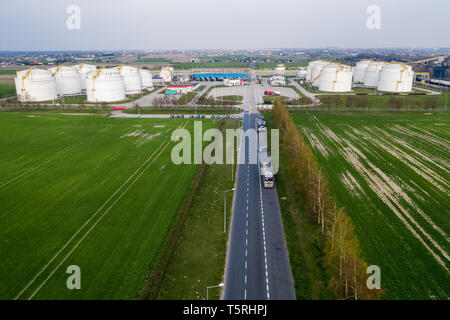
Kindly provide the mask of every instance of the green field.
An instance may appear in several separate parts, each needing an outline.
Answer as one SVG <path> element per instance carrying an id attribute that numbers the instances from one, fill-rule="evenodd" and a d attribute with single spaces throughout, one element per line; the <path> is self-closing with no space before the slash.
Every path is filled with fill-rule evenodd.
<path id="1" fill-rule="evenodd" d="M 0 119 L 0 216 L 2 222 L 0 232 L 0 299 L 138 299 L 147 277 L 152 268 L 197 170 L 198 165 L 174 165 L 170 157 L 172 148 L 176 143 L 169 140 L 173 130 L 182 126 L 192 130 L 194 121 L 183 119 L 112 119 L 99 115 L 80 116 L 38 113 L 2 113 Z M 68 265 L 78 265 L 81 269 L 81 290 L 68 290 L 66 285 Z M 214 121 L 203 121 L 204 130 L 216 125 Z"/>
<path id="2" fill-rule="evenodd" d="M 0 98 L 8 97 L 12 96 L 16 96 L 16 91 L 15 84 L 13 83 L 0 83 Z"/>
<path id="3" fill-rule="evenodd" d="M 340 205 L 345 207 L 355 226 L 355 230 L 361 246 L 363 258 L 371 265 L 377 265 L 381 268 L 384 299 L 448 299 L 450 294 L 449 257 L 450 206 L 449 143 L 449 115 L 399 114 L 292 114 L 293 118 L 311 145 L 328 177 L 330 189 Z"/>

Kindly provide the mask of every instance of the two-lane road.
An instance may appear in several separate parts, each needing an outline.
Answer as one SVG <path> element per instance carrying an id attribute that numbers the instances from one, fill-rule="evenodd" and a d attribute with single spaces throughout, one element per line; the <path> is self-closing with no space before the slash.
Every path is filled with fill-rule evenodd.
<path id="1" fill-rule="evenodd" d="M 249 300 L 279 299 L 295 299 L 294 287 L 284 235 L 276 189 L 263 189 L 256 153 L 258 147 L 250 146 L 250 140 L 243 135 L 239 152 L 244 152 L 241 159 L 245 157 L 245 163 L 238 164 L 238 169 L 228 248 L 225 275 L 224 299 Z M 243 123 L 244 132 L 251 129 L 256 130 L 256 120 L 259 115 L 254 113 L 245 112 Z"/>

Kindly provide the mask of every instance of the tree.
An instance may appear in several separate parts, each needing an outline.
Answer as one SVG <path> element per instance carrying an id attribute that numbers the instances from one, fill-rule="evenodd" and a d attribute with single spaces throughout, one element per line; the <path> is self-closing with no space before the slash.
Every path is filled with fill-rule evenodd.
<path id="1" fill-rule="evenodd" d="M 352 105 L 353 105 L 354 101 L 354 97 L 350 95 L 348 95 L 345 100 L 345 106 L 346 106 L 348 110 L 350 110 Z"/>

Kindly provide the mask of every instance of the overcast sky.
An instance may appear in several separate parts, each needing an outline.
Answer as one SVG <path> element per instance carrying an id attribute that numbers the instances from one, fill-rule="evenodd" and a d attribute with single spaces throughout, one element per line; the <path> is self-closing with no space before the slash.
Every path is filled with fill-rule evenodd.
<path id="1" fill-rule="evenodd" d="M 310 48 L 335 46 L 360 48 L 369 47 L 450 47 L 450 0 L 278 0 L 274 1 L 262 0 L 0 0 L 0 50 L 91 50 L 142 49 L 267 48 Z M 70 5 L 78 5 L 81 11 L 81 29 L 69 30 L 66 25 L 69 15 L 65 12 Z M 365 12 L 370 5 L 377 5 L 381 10 L 381 29 L 369 30 L 366 25 L 369 15 Z"/>

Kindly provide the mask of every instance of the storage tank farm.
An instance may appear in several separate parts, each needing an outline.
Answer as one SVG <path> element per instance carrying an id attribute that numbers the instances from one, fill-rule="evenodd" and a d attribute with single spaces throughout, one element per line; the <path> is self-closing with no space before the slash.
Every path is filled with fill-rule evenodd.
<path id="1" fill-rule="evenodd" d="M 124 80 L 120 72 L 117 68 L 109 69 L 105 69 L 101 68 L 95 72 L 88 73 L 88 78 L 86 83 L 87 87 L 86 91 L 87 93 L 87 100 L 90 102 L 115 102 L 123 100 L 126 98 Z"/>
<path id="2" fill-rule="evenodd" d="M 22 102 L 35 102 L 52 101 L 57 99 L 56 82 L 51 72 L 47 70 L 30 68 L 30 69 L 17 72 L 15 79 L 16 90 L 17 94 L 18 100 Z"/>
<path id="3" fill-rule="evenodd" d="M 78 64 L 80 65 L 75 65 L 74 68 L 79 72 L 81 81 L 81 88 L 82 90 L 86 90 L 87 86 L 86 82 L 88 77 L 89 72 L 93 72 L 97 71 L 97 67 L 93 65 L 85 64 Z"/>
<path id="4" fill-rule="evenodd" d="M 69 95 L 76 95 L 81 93 L 81 78 L 79 73 L 75 68 L 64 66 L 59 66 L 54 68 L 49 69 L 55 79 L 56 83 L 56 87 L 57 95 L 61 95 L 65 96 Z"/>
<path id="5" fill-rule="evenodd" d="M 358 62 L 357 62 L 355 68 L 354 66 L 353 78 L 353 82 L 356 83 L 364 83 L 365 74 L 368 67 L 371 62 L 371 60 L 362 60 Z"/>
<path id="6" fill-rule="evenodd" d="M 392 62 L 385 65 L 381 70 L 379 74 L 379 79 L 377 88 L 379 91 L 390 92 L 410 92 L 412 89 L 412 85 L 414 77 L 414 73 L 411 66 L 402 63 Z"/>
<path id="7" fill-rule="evenodd" d="M 153 86 L 153 81 L 151 72 L 149 70 L 141 69 L 139 71 L 141 79 L 142 89 L 143 90 L 148 90 L 152 88 Z"/>
<path id="8" fill-rule="evenodd" d="M 139 71 L 136 67 L 128 66 L 120 66 L 116 68 L 120 73 L 120 74 L 123 78 L 124 85 L 125 87 L 125 91 L 126 95 L 134 95 L 141 94 L 142 90 L 142 85 L 141 76 Z"/>
<path id="9" fill-rule="evenodd" d="M 378 83 L 379 75 L 379 73 L 385 64 L 386 66 L 386 62 L 382 61 L 372 61 L 368 66 L 365 72 L 364 81 L 364 86 L 369 87 L 377 87 Z"/>
<path id="10" fill-rule="evenodd" d="M 352 88 L 352 80 L 353 72 L 351 67 L 337 63 L 331 63 L 323 67 L 320 75 L 319 86 L 319 91 L 334 92 L 350 92 Z"/>

